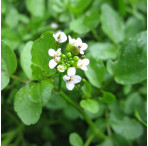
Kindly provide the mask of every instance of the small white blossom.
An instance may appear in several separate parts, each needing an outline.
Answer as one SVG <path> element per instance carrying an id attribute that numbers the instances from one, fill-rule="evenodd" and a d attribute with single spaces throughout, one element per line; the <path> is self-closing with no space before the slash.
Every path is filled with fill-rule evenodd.
<path id="1" fill-rule="evenodd" d="M 48 52 L 49 56 L 53 57 L 54 58 L 50 60 L 49 63 L 49 68 L 53 69 L 54 68 L 55 68 L 57 64 L 60 60 L 61 50 L 61 48 L 60 48 L 56 51 L 53 49 L 49 49 Z"/>
<path id="2" fill-rule="evenodd" d="M 63 79 L 66 83 L 66 86 L 68 90 L 73 90 L 73 89 L 75 85 L 76 84 L 80 82 L 81 81 L 81 77 L 77 75 L 75 75 L 76 73 L 76 69 L 74 67 L 70 67 L 67 72 L 67 75 L 64 76 Z"/>
<path id="3" fill-rule="evenodd" d="M 52 24 L 50 25 L 52 29 L 57 29 L 58 28 L 58 24 L 53 22 L 54 23 L 50 23 Z"/>
<path id="4" fill-rule="evenodd" d="M 58 65 L 57 68 L 59 72 L 64 72 L 65 71 L 65 67 L 62 65 Z"/>
<path id="5" fill-rule="evenodd" d="M 70 34 L 68 37 L 69 39 L 69 44 L 73 45 L 74 46 L 79 49 L 80 54 L 84 54 L 84 50 L 86 50 L 88 46 L 85 42 L 84 44 L 80 38 L 76 38 L 78 39 L 71 38 Z"/>
<path id="6" fill-rule="evenodd" d="M 77 38 L 76 43 L 76 47 L 80 50 L 80 54 L 84 54 L 84 50 L 86 50 L 88 46 L 85 42 L 84 44 L 80 38 Z"/>
<path id="7" fill-rule="evenodd" d="M 85 58 L 86 59 L 79 59 L 77 65 L 77 67 L 83 69 L 81 70 L 87 71 L 87 66 L 89 63 L 89 59 Z"/>
<path id="8" fill-rule="evenodd" d="M 69 44 L 74 45 L 72 46 L 76 46 L 76 39 L 70 37 L 72 36 L 68 35 L 69 40 Z"/>
<path id="9" fill-rule="evenodd" d="M 66 41 L 67 39 L 67 37 L 65 33 L 60 31 L 56 32 L 58 33 L 53 34 L 53 36 L 57 42 L 62 43 Z"/>

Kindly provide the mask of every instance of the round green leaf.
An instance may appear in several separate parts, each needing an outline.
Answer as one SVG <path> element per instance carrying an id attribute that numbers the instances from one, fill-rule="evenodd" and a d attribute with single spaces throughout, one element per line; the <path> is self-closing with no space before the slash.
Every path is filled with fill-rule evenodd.
<path id="1" fill-rule="evenodd" d="M 81 137 L 76 133 L 71 133 L 69 137 L 70 144 L 73 146 L 83 146 L 83 141 Z"/>
<path id="2" fill-rule="evenodd" d="M 113 94 L 109 92 L 103 91 L 103 98 L 100 97 L 99 100 L 104 103 L 109 104 L 111 104 L 115 102 L 116 100 L 115 94 L 114 96 Z"/>
<path id="3" fill-rule="evenodd" d="M 117 43 L 121 42 L 124 38 L 124 26 L 121 18 L 116 11 L 113 10 L 110 5 L 106 4 L 103 4 L 101 8 L 101 20 L 102 28 L 104 32 L 113 42 Z"/>
<path id="4" fill-rule="evenodd" d="M 86 99 L 88 100 L 83 100 L 80 102 L 80 106 L 86 110 L 87 110 L 92 113 L 97 113 L 99 109 L 99 105 L 97 101 L 93 99 Z"/>
<path id="5" fill-rule="evenodd" d="M 146 51 L 147 47 L 147 34 L 146 32 L 142 32 L 142 33 L 130 38 L 124 42 L 120 50 L 120 54 L 119 59 L 115 62 L 108 61 L 107 68 L 110 73 L 114 75 L 116 82 L 117 82 L 124 85 L 129 84 L 135 84 L 144 80 L 147 78 L 147 55 Z"/>
<path id="6" fill-rule="evenodd" d="M 17 93 L 15 97 L 14 106 L 14 108 L 20 118 L 24 124 L 28 125 L 33 124 L 35 124 L 39 119 L 40 115 L 42 111 L 42 106 L 40 102 L 33 102 L 29 99 L 30 93 L 29 95 L 29 90 L 28 86 L 24 86 L 24 87 L 20 89 Z"/>
<path id="7" fill-rule="evenodd" d="M 10 78 L 2 72 L 1 73 L 1 90 L 2 90 L 9 84 Z"/>

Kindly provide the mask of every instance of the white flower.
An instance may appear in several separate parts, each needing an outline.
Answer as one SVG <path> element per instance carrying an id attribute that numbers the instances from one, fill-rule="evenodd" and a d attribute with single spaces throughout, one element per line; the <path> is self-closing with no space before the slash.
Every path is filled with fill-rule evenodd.
<path id="1" fill-rule="evenodd" d="M 69 40 L 69 44 L 73 45 L 74 47 L 76 44 L 76 39 L 72 39 L 70 35 L 68 35 Z"/>
<path id="2" fill-rule="evenodd" d="M 61 50 L 61 48 L 60 48 L 56 51 L 53 49 L 49 49 L 48 52 L 49 56 L 54 57 L 54 58 L 49 61 L 49 68 L 51 68 L 51 69 L 55 68 L 57 64 L 60 60 Z"/>
<path id="3" fill-rule="evenodd" d="M 65 71 L 65 67 L 62 65 L 58 65 L 57 68 L 59 72 L 64 72 Z"/>
<path id="4" fill-rule="evenodd" d="M 74 46 L 79 49 L 80 54 L 84 54 L 84 50 L 86 50 L 88 46 L 85 42 L 84 44 L 80 38 L 74 39 L 70 37 L 72 36 L 68 36 L 69 40 L 69 44 L 73 45 Z"/>
<path id="5" fill-rule="evenodd" d="M 77 65 L 77 67 L 83 69 L 81 70 L 87 71 L 87 66 L 89 63 L 90 62 L 89 59 L 85 58 L 86 59 L 79 59 Z"/>
<path id="6" fill-rule="evenodd" d="M 76 43 L 76 47 L 80 50 L 80 54 L 84 54 L 84 50 L 86 50 L 88 46 L 85 42 L 84 44 L 80 38 L 77 38 Z"/>
<path id="7" fill-rule="evenodd" d="M 53 22 L 54 23 L 50 23 L 52 24 L 50 25 L 52 29 L 57 29 L 58 28 L 58 24 Z"/>
<path id="8" fill-rule="evenodd" d="M 66 41 L 67 39 L 67 37 L 65 33 L 60 31 L 56 32 L 58 33 L 53 34 L 53 36 L 57 42 L 62 43 Z"/>
<path id="9" fill-rule="evenodd" d="M 67 72 L 67 75 L 64 76 L 63 79 L 66 83 L 66 86 L 68 90 L 72 90 L 74 88 L 75 84 L 79 83 L 81 81 L 81 77 L 77 75 L 75 75 L 76 73 L 76 69 L 74 67 L 70 67 Z"/>

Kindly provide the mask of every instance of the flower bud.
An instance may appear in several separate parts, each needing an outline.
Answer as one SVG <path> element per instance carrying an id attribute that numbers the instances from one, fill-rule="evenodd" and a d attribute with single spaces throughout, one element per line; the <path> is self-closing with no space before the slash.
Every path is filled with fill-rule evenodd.
<path id="1" fill-rule="evenodd" d="M 64 72 L 65 70 L 65 66 L 63 65 L 58 65 L 57 68 L 59 72 Z"/>
<path id="2" fill-rule="evenodd" d="M 75 56 L 73 57 L 74 61 L 78 61 L 79 57 L 77 56 Z"/>

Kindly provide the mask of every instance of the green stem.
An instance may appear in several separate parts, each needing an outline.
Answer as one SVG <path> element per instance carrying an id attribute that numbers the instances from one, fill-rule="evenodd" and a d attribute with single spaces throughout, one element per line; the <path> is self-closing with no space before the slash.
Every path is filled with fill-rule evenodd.
<path id="1" fill-rule="evenodd" d="M 59 82 L 58 87 L 59 91 L 61 90 L 62 78 L 61 80 L 62 76 L 63 75 L 59 74 Z"/>
<path id="2" fill-rule="evenodd" d="M 112 133 L 108 119 L 109 119 L 109 116 L 108 109 L 106 109 L 105 118 L 106 116 L 107 124 L 107 131 L 108 135 L 111 135 Z"/>
<path id="3" fill-rule="evenodd" d="M 17 76 L 9 74 L 9 73 L 2 71 L 2 73 L 8 76 L 13 79 L 17 80 L 26 84 L 30 81 L 29 80 L 25 80 Z"/>
<path id="4" fill-rule="evenodd" d="M 93 30 L 91 31 L 94 37 L 97 41 L 100 41 L 100 38 L 96 31 L 97 30 Z"/>
<path id="5" fill-rule="evenodd" d="M 99 138 L 104 139 L 106 137 L 105 134 L 100 131 L 95 125 L 89 117 L 80 106 L 65 94 L 64 92 L 60 91 L 60 95 L 70 104 L 79 111 L 84 118 L 85 120 L 92 129 L 94 134 L 98 135 Z"/>
<path id="6" fill-rule="evenodd" d="M 85 146 L 89 146 L 94 137 L 94 134 L 93 134 L 91 135 L 90 135 L 84 145 Z"/>

